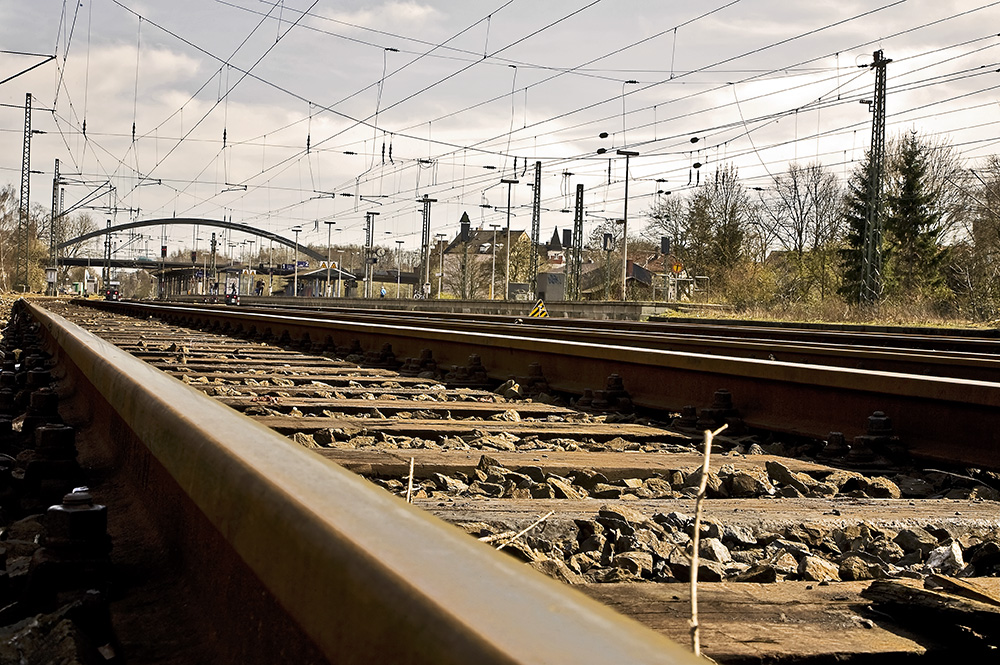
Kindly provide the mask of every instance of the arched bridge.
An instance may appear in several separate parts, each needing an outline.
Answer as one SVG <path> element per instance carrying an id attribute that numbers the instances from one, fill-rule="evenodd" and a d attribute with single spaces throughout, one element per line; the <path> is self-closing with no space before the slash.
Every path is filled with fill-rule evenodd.
<path id="1" fill-rule="evenodd" d="M 140 221 L 130 222 L 94 231 L 71 239 L 57 245 L 57 250 L 94 238 L 108 234 L 136 228 L 165 225 L 195 225 L 215 227 L 229 229 L 261 237 L 292 248 L 297 247 L 294 239 L 290 240 L 276 234 L 244 224 L 212 219 L 198 218 L 164 218 Z M 302 245 L 298 245 L 298 251 L 318 261 L 324 261 L 328 257 L 316 251 Z"/>

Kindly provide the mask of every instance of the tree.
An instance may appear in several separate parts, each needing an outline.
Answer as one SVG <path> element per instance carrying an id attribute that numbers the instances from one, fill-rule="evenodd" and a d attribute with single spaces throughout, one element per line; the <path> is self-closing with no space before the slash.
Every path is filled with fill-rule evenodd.
<path id="1" fill-rule="evenodd" d="M 842 217 L 838 210 L 841 193 L 835 176 L 816 162 L 803 167 L 795 163 L 790 164 L 786 172 L 775 178 L 772 194 L 761 208 L 766 225 L 773 236 L 790 256 L 791 286 L 797 298 L 808 299 L 815 288 L 820 299 L 825 298 L 833 280 L 832 267 L 835 249 L 834 244 L 842 233 Z"/>
<path id="2" fill-rule="evenodd" d="M 960 190 L 965 196 L 965 214 L 961 216 L 962 239 L 951 246 L 948 276 L 949 286 L 956 295 L 957 308 L 972 318 L 979 320 L 991 320 L 1000 316 L 1000 157 L 992 155 L 976 168 L 970 168 L 958 182 L 962 183 Z"/>
<path id="3" fill-rule="evenodd" d="M 928 179 L 927 146 L 918 141 L 916 133 L 912 131 L 901 143 L 892 165 L 893 186 L 889 188 L 887 198 L 885 271 L 887 292 L 896 298 L 918 296 L 939 300 L 947 296 L 945 269 L 947 252 L 939 243 L 944 230 L 942 192 Z"/>
<path id="4" fill-rule="evenodd" d="M 865 157 L 852 174 L 848 182 L 842 209 L 846 231 L 843 247 L 838 251 L 842 272 L 842 281 L 838 293 L 850 304 L 861 304 L 862 275 L 864 254 L 865 231 L 868 220 L 868 213 L 871 197 L 872 173 L 873 166 L 869 155 L 866 151 Z"/>

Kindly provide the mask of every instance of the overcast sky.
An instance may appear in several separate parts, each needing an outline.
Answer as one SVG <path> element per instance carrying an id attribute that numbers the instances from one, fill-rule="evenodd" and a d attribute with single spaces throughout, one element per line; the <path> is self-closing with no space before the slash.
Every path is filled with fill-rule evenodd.
<path id="1" fill-rule="evenodd" d="M 376 242 L 414 249 L 420 244 L 420 196 L 434 197 L 432 232 L 454 236 L 463 210 L 479 225 L 505 224 L 507 189 L 499 180 L 512 177 L 512 227 L 529 229 L 534 162 L 542 161 L 542 236 L 572 224 L 572 191 L 583 183 L 588 226 L 622 215 L 625 165 L 614 149 L 636 150 L 629 163 L 629 217 L 636 221 L 664 190 L 678 197 L 724 162 L 733 162 L 747 186 L 766 188 L 792 162 L 820 161 L 840 177 L 848 176 L 870 142 L 871 114 L 862 100 L 874 96 L 873 51 L 883 49 L 888 64 L 887 133 L 914 130 L 951 141 L 972 164 L 1000 150 L 1000 2 L 932 0 L 808 2 L 725 0 L 704 3 L 643 0 L 415 0 L 403 2 L 219 0 L 0 0 L 0 79 L 12 76 L 54 54 L 56 59 L 0 85 L 0 183 L 19 186 L 25 93 L 34 95 L 32 159 L 31 202 L 50 207 L 53 161 L 61 162 L 67 207 L 101 190 L 90 213 L 101 223 L 177 217 L 227 218 L 286 235 L 299 224 L 303 242 L 326 244 L 327 221 L 335 221 L 334 243 L 362 242 L 365 211 L 377 210 Z M 193 244 L 194 230 L 168 228 L 170 250 Z"/>

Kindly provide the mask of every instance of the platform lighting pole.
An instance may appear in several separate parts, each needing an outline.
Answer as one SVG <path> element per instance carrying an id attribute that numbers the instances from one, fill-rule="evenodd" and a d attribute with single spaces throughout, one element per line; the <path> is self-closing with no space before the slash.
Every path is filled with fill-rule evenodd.
<path id="1" fill-rule="evenodd" d="M 327 264 L 326 289 L 328 297 L 332 297 L 333 291 L 331 281 L 332 247 L 331 241 L 332 231 L 332 227 L 337 221 L 326 221 L 324 222 L 328 227 L 328 251 Z"/>
<path id="2" fill-rule="evenodd" d="M 501 225 L 495 224 L 488 225 L 493 229 L 492 252 L 492 260 L 491 277 L 489 293 L 489 299 L 493 301 L 494 297 L 495 271 L 496 269 L 496 230 Z"/>
<path id="3" fill-rule="evenodd" d="M 293 261 L 294 265 L 293 280 L 293 298 L 298 296 L 297 282 L 298 274 L 298 243 L 299 233 L 303 230 L 298 226 L 292 228 L 295 235 L 295 251 Z"/>
<path id="4" fill-rule="evenodd" d="M 511 220 L 511 194 L 512 186 L 519 183 L 519 180 L 515 178 L 501 178 L 501 184 L 507 184 L 508 193 L 507 202 L 507 220 L 506 231 L 504 285 L 503 300 L 507 300 L 509 296 L 510 270 Z"/>
<path id="5" fill-rule="evenodd" d="M 627 293 L 626 286 L 628 269 L 627 254 L 628 212 L 629 165 L 630 157 L 639 155 L 637 151 L 626 150 L 618 149 L 616 154 L 625 156 L 626 163 L 625 176 L 623 223 L 622 256 L 622 282 L 620 294 L 623 302 L 627 300 Z"/>
<path id="6" fill-rule="evenodd" d="M 444 240 L 448 237 L 444 234 L 436 234 L 435 238 L 437 239 L 440 248 L 439 261 L 438 286 L 438 293 L 437 298 L 441 299 L 442 295 L 443 277 L 443 257 L 445 245 Z"/>

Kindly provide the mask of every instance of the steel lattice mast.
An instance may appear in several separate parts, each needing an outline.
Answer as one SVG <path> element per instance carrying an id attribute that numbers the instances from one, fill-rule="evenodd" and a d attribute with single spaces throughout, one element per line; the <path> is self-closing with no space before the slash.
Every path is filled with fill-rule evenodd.
<path id="1" fill-rule="evenodd" d="M 26 94 L 20 196 L 15 258 L 15 269 L 12 284 L 14 290 L 28 291 L 29 283 L 30 225 L 30 210 L 29 206 L 30 190 L 30 166 L 31 118 L 32 96 L 30 92 Z"/>
<path id="2" fill-rule="evenodd" d="M 568 266 L 569 270 L 568 299 L 573 300 L 579 300 L 581 296 L 582 257 L 583 243 L 583 196 L 584 188 L 583 184 L 577 184 L 576 188 L 574 222 L 570 248 Z"/>
<path id="3" fill-rule="evenodd" d="M 537 277 L 539 265 L 540 225 L 541 199 L 541 162 L 536 160 L 535 167 L 533 190 L 532 216 L 531 231 L 531 246 L 532 250 L 530 262 L 530 267 L 529 282 L 533 298 L 537 293 Z"/>
<path id="4" fill-rule="evenodd" d="M 869 306 L 877 304 L 882 297 L 883 289 L 882 258 L 881 250 L 882 234 L 882 185 L 885 155 L 885 109 L 886 87 L 886 65 L 892 60 L 883 58 L 883 50 L 878 50 L 873 55 L 874 61 L 870 66 L 876 73 L 875 97 L 872 106 L 872 138 L 868 179 L 869 197 L 863 247 L 862 267 L 861 302 Z"/>

